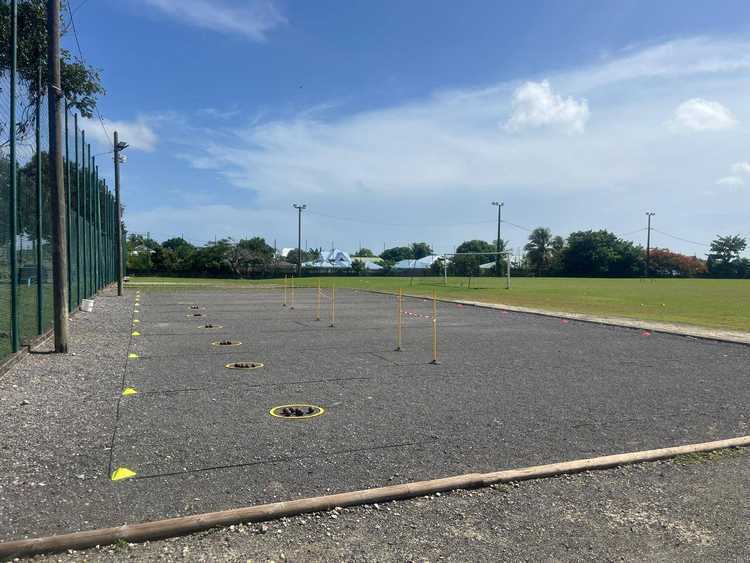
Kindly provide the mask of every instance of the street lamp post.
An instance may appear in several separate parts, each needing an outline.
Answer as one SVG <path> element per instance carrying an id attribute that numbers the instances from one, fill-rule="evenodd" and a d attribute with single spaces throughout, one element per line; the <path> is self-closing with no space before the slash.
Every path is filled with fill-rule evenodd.
<path id="1" fill-rule="evenodd" d="M 504 202 L 499 202 L 493 201 L 492 204 L 493 206 L 497 206 L 498 210 L 497 230 L 496 253 L 496 274 L 499 278 L 501 276 L 500 265 L 501 228 L 501 221 L 502 207 L 504 206 Z"/>
<path id="2" fill-rule="evenodd" d="M 114 131 L 114 160 L 115 182 L 116 231 L 116 241 L 117 253 L 116 264 L 117 286 L 118 296 L 122 296 L 123 292 L 123 252 L 121 207 L 120 184 L 120 164 L 124 159 L 119 153 L 128 147 L 128 144 L 122 141 L 118 141 L 118 132 Z"/>
<path id="3" fill-rule="evenodd" d="M 293 207 L 298 210 L 298 253 L 297 276 L 300 277 L 301 275 L 301 262 L 302 254 L 301 243 L 301 239 L 302 211 L 306 209 L 306 204 L 293 204 Z"/>
<path id="4" fill-rule="evenodd" d="M 645 270 L 645 277 L 648 278 L 650 269 L 650 246 L 651 224 L 651 217 L 656 214 L 653 212 L 646 212 L 647 218 L 648 218 L 647 237 L 646 261 Z"/>

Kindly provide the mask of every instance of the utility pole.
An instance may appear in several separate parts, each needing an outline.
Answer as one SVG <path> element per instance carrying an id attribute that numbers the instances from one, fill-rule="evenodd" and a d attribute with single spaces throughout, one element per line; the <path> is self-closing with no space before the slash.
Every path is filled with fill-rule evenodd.
<path id="1" fill-rule="evenodd" d="M 645 267 L 645 277 L 648 278 L 650 269 L 650 247 L 651 225 L 651 217 L 656 214 L 653 212 L 645 212 L 648 218 L 647 237 L 646 262 Z"/>
<path id="2" fill-rule="evenodd" d="M 66 207 L 65 191 L 63 181 L 61 100 L 63 96 L 61 85 L 60 39 L 60 0 L 48 0 L 47 19 L 48 35 L 48 105 L 49 127 L 49 178 L 52 208 L 53 266 L 54 345 L 56 353 L 68 353 L 68 301 Z"/>
<path id="3" fill-rule="evenodd" d="M 497 206 L 498 210 L 497 230 L 496 253 L 496 275 L 500 278 L 502 274 L 500 270 L 501 254 L 500 256 L 501 248 L 501 220 L 502 208 L 505 202 L 492 202 L 492 206 Z"/>
<path id="4" fill-rule="evenodd" d="M 118 141 L 118 132 L 114 130 L 114 160 L 115 184 L 116 232 L 116 254 L 117 252 L 116 265 L 117 289 L 118 296 L 122 296 L 123 292 L 123 246 L 121 220 L 120 171 L 120 151 L 128 147 L 127 143 Z"/>
<path id="5" fill-rule="evenodd" d="M 302 252 L 301 245 L 301 241 L 302 211 L 306 209 L 306 204 L 292 204 L 294 208 L 298 210 L 298 253 L 297 276 L 299 277 L 301 276 Z"/>

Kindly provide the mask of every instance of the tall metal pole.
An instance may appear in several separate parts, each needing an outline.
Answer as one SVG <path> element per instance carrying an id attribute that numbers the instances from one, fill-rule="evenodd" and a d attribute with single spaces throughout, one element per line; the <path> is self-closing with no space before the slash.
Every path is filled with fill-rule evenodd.
<path id="1" fill-rule="evenodd" d="M 301 219 L 303 210 L 306 209 L 306 204 L 293 204 L 293 207 L 298 210 L 298 253 L 297 276 L 301 276 L 301 260 L 302 256 L 301 241 L 301 227 L 302 221 Z"/>
<path id="2" fill-rule="evenodd" d="M 11 320 L 11 352 L 17 352 L 19 348 L 18 289 L 17 255 L 18 205 L 16 143 L 16 93 L 17 71 L 17 0 L 11 0 L 11 50 L 10 91 L 10 114 L 9 119 L 10 165 L 9 224 L 11 293 L 10 298 Z"/>
<path id="3" fill-rule="evenodd" d="M 98 165 L 94 165 L 95 189 L 95 244 L 96 258 L 95 263 L 96 267 L 95 272 L 96 288 L 97 290 L 101 289 L 101 275 L 102 271 L 101 256 L 101 210 L 100 203 L 101 189 L 98 171 Z"/>
<path id="4" fill-rule="evenodd" d="M 119 169 L 120 161 L 119 155 L 120 151 L 120 145 L 118 141 L 118 132 L 114 131 L 114 161 L 115 183 L 115 194 L 116 248 L 117 255 L 116 260 L 117 294 L 122 297 L 123 291 L 123 261 L 121 217 L 120 177 L 120 173 Z"/>
<path id="5" fill-rule="evenodd" d="M 86 140 L 85 130 L 81 132 L 81 166 L 80 177 L 82 190 L 78 193 L 81 200 L 81 206 L 80 210 L 82 222 L 81 235 L 82 239 L 81 244 L 82 258 L 81 265 L 81 269 L 78 276 L 82 276 L 82 289 L 83 287 L 82 299 L 89 297 L 88 288 L 88 196 L 88 173 L 86 151 Z"/>
<path id="6" fill-rule="evenodd" d="M 37 334 L 41 336 L 43 329 L 43 292 L 42 279 L 43 275 L 42 256 L 42 233 L 43 225 L 42 221 L 43 205 L 42 178 L 41 121 L 42 85 L 42 69 L 39 65 L 37 76 L 37 88 L 38 96 L 35 107 L 35 131 L 36 199 L 35 217 L 36 227 L 36 288 L 37 300 L 36 304 Z"/>
<path id="7" fill-rule="evenodd" d="M 651 217 L 656 214 L 653 212 L 645 212 L 648 218 L 647 237 L 646 262 L 645 267 L 645 277 L 648 278 L 650 270 L 650 246 L 651 224 Z"/>
<path id="8" fill-rule="evenodd" d="M 66 239 L 67 245 L 66 252 L 68 268 L 67 267 L 68 290 L 68 311 L 73 310 L 72 267 L 71 234 L 71 207 L 72 203 L 71 196 L 71 192 L 69 146 L 68 107 L 66 102 L 64 109 L 65 155 L 65 183 L 66 205 Z"/>
<path id="9" fill-rule="evenodd" d="M 87 185 L 88 229 L 87 228 L 88 237 L 88 297 L 93 296 L 96 292 L 94 288 L 94 254 L 93 250 L 94 238 L 94 228 L 93 187 L 93 158 L 90 144 L 87 144 Z"/>
<path id="10" fill-rule="evenodd" d="M 497 230 L 496 251 L 496 276 L 500 277 L 502 276 L 501 267 L 501 258 L 500 254 L 501 250 L 501 216 L 502 208 L 505 202 L 492 202 L 492 206 L 497 206 L 498 210 Z"/>
<path id="11" fill-rule="evenodd" d="M 80 175 L 79 151 L 78 116 L 76 113 L 74 116 L 75 140 L 74 144 L 75 156 L 75 176 L 76 198 L 76 292 L 76 302 L 79 306 L 81 302 L 81 287 L 82 283 L 81 276 L 82 243 L 81 238 L 82 228 L 81 224 L 82 204 L 80 185 L 81 173 Z"/>
<path id="12" fill-rule="evenodd" d="M 66 212 L 66 204 L 63 180 L 62 145 L 61 130 L 62 126 L 61 103 L 62 96 L 60 50 L 60 0 L 48 0 L 47 20 L 48 32 L 48 84 L 49 148 L 49 178 L 52 204 L 53 274 L 53 290 L 54 330 L 55 352 L 66 353 L 68 349 L 68 335 L 67 238 L 65 222 Z"/>

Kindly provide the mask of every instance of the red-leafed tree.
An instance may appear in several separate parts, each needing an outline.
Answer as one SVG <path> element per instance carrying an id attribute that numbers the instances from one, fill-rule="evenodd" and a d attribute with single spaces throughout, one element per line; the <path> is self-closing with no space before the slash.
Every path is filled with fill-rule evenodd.
<path id="1" fill-rule="evenodd" d="M 693 276 L 703 274 L 707 272 L 706 262 L 696 257 L 673 252 L 668 249 L 655 248 L 651 250 L 650 259 L 651 269 L 659 275 L 670 276 Z"/>

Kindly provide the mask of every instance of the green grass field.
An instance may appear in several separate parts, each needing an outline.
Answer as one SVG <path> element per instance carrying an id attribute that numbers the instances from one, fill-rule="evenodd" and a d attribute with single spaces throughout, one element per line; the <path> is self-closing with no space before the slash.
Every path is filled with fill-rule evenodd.
<path id="1" fill-rule="evenodd" d="M 493 278 L 448 278 L 448 286 L 441 277 L 321 277 L 321 287 L 329 287 L 334 283 L 337 287 L 391 291 L 401 288 L 407 293 L 428 296 L 436 289 L 439 297 L 455 298 L 536 308 L 547 310 L 633 318 L 750 332 L 750 280 L 666 279 L 643 280 L 639 279 L 531 278 L 517 278 L 512 281 L 512 289 L 505 290 L 505 280 Z M 209 288 L 238 288 L 256 285 L 282 284 L 284 280 L 229 280 L 198 278 L 131 277 L 127 285 L 148 287 L 152 289 L 160 287 Z M 316 286 L 320 278 L 305 277 L 295 281 L 298 287 Z"/>

